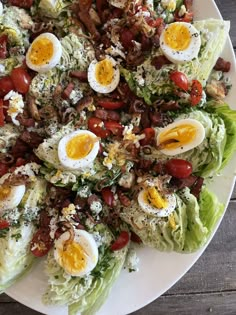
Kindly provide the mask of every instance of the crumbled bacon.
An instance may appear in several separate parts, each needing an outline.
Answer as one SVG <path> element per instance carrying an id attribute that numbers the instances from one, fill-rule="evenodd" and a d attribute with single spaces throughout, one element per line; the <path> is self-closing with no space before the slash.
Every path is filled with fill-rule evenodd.
<path id="1" fill-rule="evenodd" d="M 161 56 L 156 56 L 152 59 L 151 64 L 158 70 L 159 70 L 165 65 L 171 64 L 171 62 L 163 55 L 159 55 Z"/>
<path id="2" fill-rule="evenodd" d="M 231 68 L 231 63 L 229 61 L 225 61 L 223 58 L 219 57 L 214 67 L 214 70 L 219 71 L 225 72 L 229 72 Z"/>

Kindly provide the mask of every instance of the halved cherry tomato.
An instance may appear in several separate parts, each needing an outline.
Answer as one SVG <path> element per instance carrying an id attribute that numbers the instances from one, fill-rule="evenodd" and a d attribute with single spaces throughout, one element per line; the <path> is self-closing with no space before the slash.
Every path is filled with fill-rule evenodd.
<path id="1" fill-rule="evenodd" d="M 40 228 L 34 235 L 31 242 L 30 247 L 30 249 L 32 254 L 37 257 L 41 257 L 47 254 L 52 247 L 53 245 L 53 241 L 50 236 L 50 229 L 48 228 Z"/>
<path id="2" fill-rule="evenodd" d="M 188 22 L 186 23 L 192 22 L 193 18 L 193 12 L 187 12 L 181 17 L 179 17 L 178 12 L 175 12 L 174 17 L 175 21 L 180 22 Z"/>
<path id="3" fill-rule="evenodd" d="M 7 46 L 8 36 L 5 34 L 4 34 L 0 36 L 0 59 L 5 59 L 7 56 Z"/>
<path id="4" fill-rule="evenodd" d="M 27 9 L 31 8 L 31 7 L 33 4 L 34 0 L 8 0 L 8 3 L 14 6 L 15 6 Z"/>
<path id="5" fill-rule="evenodd" d="M 147 24 L 152 27 L 158 28 L 163 22 L 163 19 L 162 18 L 158 18 L 154 20 L 150 18 L 148 19 L 146 19 Z"/>
<path id="6" fill-rule="evenodd" d="M 185 160 L 179 159 L 171 159 L 167 161 L 165 165 L 165 169 L 167 173 L 168 174 L 176 178 L 178 178 L 180 179 L 189 177 L 192 173 L 192 164 L 189 162 Z"/>
<path id="7" fill-rule="evenodd" d="M 0 222 L 0 230 L 4 229 L 9 228 L 10 225 L 9 222 L 3 219 L 1 219 Z"/>
<path id="8" fill-rule="evenodd" d="M 0 99 L 0 125 L 1 127 L 4 126 L 4 117 L 5 119 L 3 108 L 3 101 L 4 100 Z"/>
<path id="9" fill-rule="evenodd" d="M 105 203 L 110 207 L 112 207 L 114 204 L 114 194 L 109 187 L 106 187 L 101 190 L 102 197 Z"/>
<path id="10" fill-rule="evenodd" d="M 1 163 L 0 164 L 0 177 L 1 177 L 7 173 L 8 173 L 9 167 L 7 164 Z"/>
<path id="11" fill-rule="evenodd" d="M 188 80 L 185 74 L 181 72 L 177 71 L 173 71 L 175 72 L 171 72 L 170 76 L 170 80 L 173 81 L 176 86 L 185 91 L 189 90 L 188 89 Z"/>
<path id="12" fill-rule="evenodd" d="M 3 97 L 12 90 L 14 90 L 14 86 L 10 76 L 7 76 L 0 78 L 0 97 Z"/>
<path id="13" fill-rule="evenodd" d="M 113 135 L 120 135 L 121 137 L 124 128 L 121 124 L 115 121 L 106 121 L 105 120 L 104 125 L 106 129 L 111 131 Z"/>
<path id="14" fill-rule="evenodd" d="M 111 246 L 111 250 L 114 251 L 120 250 L 121 249 L 125 247 L 129 242 L 130 236 L 129 238 L 129 233 L 126 231 L 122 231 L 118 237 L 115 241 Z"/>
<path id="15" fill-rule="evenodd" d="M 21 67 L 19 67 L 12 70 L 11 75 L 10 75 L 14 86 L 17 92 L 22 93 L 20 94 L 25 94 L 28 92 L 31 81 L 31 78 L 27 71 L 23 68 Z"/>
<path id="16" fill-rule="evenodd" d="M 191 105 L 194 106 L 195 106 L 201 101 L 202 97 L 203 89 L 201 83 L 197 80 L 193 80 L 192 83 L 190 95 L 191 101 Z"/>
<path id="17" fill-rule="evenodd" d="M 113 110 L 118 109 L 124 106 L 124 102 L 122 101 L 112 101 L 109 99 L 102 99 L 97 101 L 98 105 L 106 109 L 110 109 Z"/>
<path id="18" fill-rule="evenodd" d="M 141 132 L 144 133 L 145 137 L 144 139 L 140 140 L 140 142 L 141 146 L 150 145 L 151 145 L 154 139 L 155 135 L 155 130 L 152 128 L 146 128 Z"/>
<path id="19" fill-rule="evenodd" d="M 101 138 L 105 138 L 109 136 L 111 133 L 111 131 L 106 129 L 102 120 L 98 118 L 94 117 L 90 117 L 88 121 L 88 129 L 93 132 L 97 136 Z"/>

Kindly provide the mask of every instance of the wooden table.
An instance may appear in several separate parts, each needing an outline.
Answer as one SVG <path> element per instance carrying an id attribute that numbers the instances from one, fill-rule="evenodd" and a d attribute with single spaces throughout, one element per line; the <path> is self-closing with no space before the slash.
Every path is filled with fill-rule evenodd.
<path id="1" fill-rule="evenodd" d="M 193 315 L 197 314 L 202 315 L 206 314 L 229 315 L 229 314 L 236 315 L 236 186 L 235 188 L 228 209 L 221 225 L 209 246 L 201 257 L 186 275 L 174 286 L 162 296 L 147 306 L 131 315 L 169 315 L 173 314 L 184 315 Z M 28 308 L 16 302 L 3 293 L 0 297 L 0 315 L 39 315 L 41 314 Z M 235 54 L 236 52 L 236 0 L 215 0 L 222 14 L 224 19 L 231 20 L 231 30 L 230 35 L 233 43 Z"/>

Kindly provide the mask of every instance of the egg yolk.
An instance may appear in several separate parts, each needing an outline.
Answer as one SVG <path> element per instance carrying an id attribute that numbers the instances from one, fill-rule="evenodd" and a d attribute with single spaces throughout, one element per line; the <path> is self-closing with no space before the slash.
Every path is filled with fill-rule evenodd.
<path id="1" fill-rule="evenodd" d="M 47 64 L 51 59 L 53 55 L 54 50 L 53 47 L 53 43 L 48 39 L 44 37 L 42 37 L 37 40 L 36 40 L 32 43 L 30 55 L 29 57 L 32 64 L 40 66 L 41 65 Z"/>
<path id="2" fill-rule="evenodd" d="M 85 269 L 86 263 L 86 253 L 81 245 L 75 242 L 71 241 L 66 243 L 64 248 L 62 249 L 64 250 L 59 250 L 59 256 L 61 261 L 61 265 L 69 272 L 77 271 L 81 271 Z"/>
<path id="3" fill-rule="evenodd" d="M 159 140 L 161 149 L 175 149 L 183 146 L 187 144 L 192 142 L 195 139 L 197 131 L 195 126 L 188 124 L 182 124 L 184 125 L 177 126 L 169 130 L 168 130 L 161 132 Z"/>
<path id="4" fill-rule="evenodd" d="M 11 189 L 9 186 L 0 186 L 0 200 L 4 200 L 6 198 L 10 195 Z"/>
<path id="5" fill-rule="evenodd" d="M 87 134 L 79 134 L 67 142 L 66 149 L 67 156 L 72 159 L 76 160 L 81 159 L 87 156 L 91 151 L 93 147 L 95 140 L 95 138 Z"/>
<path id="6" fill-rule="evenodd" d="M 168 204 L 167 200 L 162 197 L 159 193 L 155 187 L 149 187 L 145 192 L 144 196 L 146 204 L 150 204 L 159 209 L 167 208 Z"/>
<path id="7" fill-rule="evenodd" d="M 190 44 L 191 40 L 191 35 L 188 28 L 186 26 L 177 24 L 170 24 L 170 25 L 164 34 L 164 40 L 166 45 L 170 47 L 170 48 L 178 51 L 182 51 L 188 48 Z"/>
<path id="8" fill-rule="evenodd" d="M 104 86 L 111 84 L 114 76 L 114 71 L 113 66 L 111 61 L 107 59 L 104 59 L 96 64 L 95 72 L 95 76 L 98 83 Z"/>

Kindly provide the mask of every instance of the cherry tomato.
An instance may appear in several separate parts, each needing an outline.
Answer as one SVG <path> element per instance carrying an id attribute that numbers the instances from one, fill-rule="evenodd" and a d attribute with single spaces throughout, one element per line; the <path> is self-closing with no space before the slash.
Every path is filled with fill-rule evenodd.
<path id="1" fill-rule="evenodd" d="M 7 46 L 8 36 L 5 34 L 4 34 L 0 36 L 0 59 L 5 59 L 7 56 Z"/>
<path id="2" fill-rule="evenodd" d="M 133 46 L 132 42 L 135 38 L 135 37 L 132 31 L 127 28 L 123 28 L 120 34 L 120 40 L 124 48 L 127 50 Z"/>
<path id="3" fill-rule="evenodd" d="M 140 140 L 140 142 L 141 146 L 150 145 L 151 145 L 154 139 L 155 135 L 155 130 L 152 128 L 146 128 L 141 132 L 144 133 L 145 137 L 144 139 Z"/>
<path id="4" fill-rule="evenodd" d="M 105 203 L 110 207 L 112 207 L 114 203 L 114 194 L 109 187 L 106 187 L 101 190 L 102 197 Z"/>
<path id="5" fill-rule="evenodd" d="M 152 19 L 146 19 L 148 25 L 152 27 L 157 28 L 163 23 L 163 19 L 162 18 L 158 18 L 154 20 Z"/>
<path id="6" fill-rule="evenodd" d="M 185 74 L 181 72 L 177 71 L 173 71 L 175 72 L 171 72 L 170 76 L 170 80 L 173 81 L 176 86 L 185 91 L 189 90 L 188 89 L 188 80 Z"/>
<path id="7" fill-rule="evenodd" d="M 113 110 L 118 109 L 124 106 L 124 102 L 122 101 L 112 101 L 109 99 L 102 99 L 97 101 L 98 105 L 106 109 L 110 109 Z"/>
<path id="8" fill-rule="evenodd" d="M 178 12 L 175 12 L 174 17 L 175 21 L 180 22 L 188 22 L 186 23 L 192 22 L 193 18 L 193 12 L 187 12 L 181 17 L 179 17 Z"/>
<path id="9" fill-rule="evenodd" d="M 3 97 L 12 90 L 14 90 L 14 86 L 10 76 L 7 76 L 0 78 L 0 97 Z"/>
<path id="10" fill-rule="evenodd" d="M 104 138 L 108 137 L 111 133 L 111 131 L 106 129 L 102 120 L 98 118 L 94 117 L 90 117 L 88 121 L 88 129 L 98 136 L 98 137 L 103 138 Z"/>
<path id="11" fill-rule="evenodd" d="M 165 167 L 167 173 L 172 176 L 176 178 L 185 178 L 189 177 L 192 173 L 192 164 L 189 162 L 185 160 L 179 159 L 170 159 L 170 160 L 166 162 Z"/>
<path id="12" fill-rule="evenodd" d="M 124 128 L 121 124 L 115 121 L 106 121 L 105 120 L 104 125 L 106 129 L 111 131 L 113 135 L 120 135 L 121 137 Z"/>
<path id="13" fill-rule="evenodd" d="M 31 7 L 33 4 L 34 0 L 8 0 L 8 3 L 14 6 L 15 6 L 27 9 L 31 8 Z"/>
<path id="14" fill-rule="evenodd" d="M 10 226 L 9 222 L 3 219 L 0 219 L 0 230 L 8 228 Z"/>
<path id="15" fill-rule="evenodd" d="M 4 119 L 5 117 L 3 107 L 3 101 L 4 100 L 0 99 L 0 125 L 1 127 L 4 126 Z"/>
<path id="16" fill-rule="evenodd" d="M 6 165 L 8 164 L 0 163 L 0 177 L 1 177 L 7 173 L 8 173 L 9 167 Z"/>
<path id="17" fill-rule="evenodd" d="M 50 229 L 46 228 L 40 228 L 34 235 L 31 242 L 30 246 L 31 252 L 34 256 L 39 257 L 41 257 L 47 254 L 53 245 L 53 241 L 50 236 Z"/>
<path id="18" fill-rule="evenodd" d="M 201 101 L 202 97 L 203 89 L 201 83 L 197 80 L 193 80 L 192 82 L 191 93 L 190 91 L 191 105 L 194 106 L 195 106 Z"/>
<path id="19" fill-rule="evenodd" d="M 120 250 L 121 249 L 125 247 L 129 242 L 130 236 L 129 238 L 129 233 L 126 231 L 122 231 L 118 237 L 115 241 L 111 246 L 111 250 L 114 251 Z"/>
<path id="20" fill-rule="evenodd" d="M 26 94 L 28 92 L 31 81 L 31 78 L 27 71 L 23 68 L 22 67 L 18 67 L 18 68 L 13 69 L 11 73 L 11 78 L 16 91 L 22 94 Z"/>

